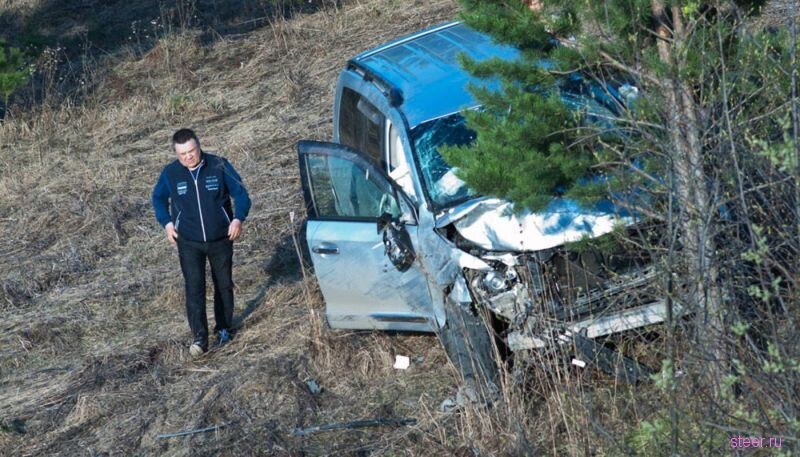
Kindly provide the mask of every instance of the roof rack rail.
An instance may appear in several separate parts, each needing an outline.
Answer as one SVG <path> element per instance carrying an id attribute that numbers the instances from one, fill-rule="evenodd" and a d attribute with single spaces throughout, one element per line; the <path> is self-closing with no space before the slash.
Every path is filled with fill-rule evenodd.
<path id="1" fill-rule="evenodd" d="M 365 81 L 369 81 L 376 85 L 381 92 L 386 96 L 390 106 L 396 107 L 401 105 L 404 101 L 402 91 L 398 88 L 390 84 L 388 81 L 372 72 L 358 61 L 354 59 L 348 60 L 347 69 L 355 72 L 362 76 Z"/>

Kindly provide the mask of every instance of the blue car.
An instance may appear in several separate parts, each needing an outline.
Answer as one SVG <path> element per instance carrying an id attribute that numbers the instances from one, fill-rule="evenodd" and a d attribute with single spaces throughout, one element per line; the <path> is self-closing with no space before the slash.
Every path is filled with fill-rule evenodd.
<path id="1" fill-rule="evenodd" d="M 468 144 L 476 135 L 466 127 L 462 111 L 479 108 L 466 86 L 473 78 L 458 65 L 457 56 L 462 53 L 479 60 L 494 57 L 514 59 L 519 52 L 459 23 L 448 23 L 383 45 L 352 58 L 339 75 L 334 105 L 334 136 L 332 142 L 302 141 L 298 144 L 300 172 L 308 217 L 306 241 L 325 302 L 327 323 L 334 328 L 437 332 L 455 364 L 472 377 L 463 349 L 470 346 L 484 365 L 491 365 L 492 345 L 497 342 L 486 330 L 486 321 L 511 351 L 541 348 L 578 334 L 587 340 L 664 321 L 665 304 L 648 292 L 655 276 L 648 264 L 627 251 L 613 255 L 569 252 L 564 243 L 604 236 L 620 225 L 629 226 L 636 221 L 607 201 L 588 209 L 573 201 L 556 197 L 542 212 L 515 212 L 511 202 L 475 194 L 439 154 L 440 146 Z M 565 102 L 594 111 L 604 109 L 589 98 L 564 96 Z"/>

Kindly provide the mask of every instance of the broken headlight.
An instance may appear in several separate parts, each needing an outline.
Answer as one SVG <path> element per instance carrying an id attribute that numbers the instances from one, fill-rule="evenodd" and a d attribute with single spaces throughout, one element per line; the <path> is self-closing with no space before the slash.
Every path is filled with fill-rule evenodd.
<path id="1" fill-rule="evenodd" d="M 513 268 L 508 267 L 504 272 L 493 270 L 486 273 L 481 282 L 484 288 L 491 294 L 496 294 L 506 290 L 517 280 L 517 275 Z"/>
<path id="2" fill-rule="evenodd" d="M 494 269 L 485 272 L 473 271 L 468 276 L 471 291 L 481 304 L 493 311 L 496 315 L 501 316 L 510 322 L 517 322 L 525 315 L 530 299 L 526 286 L 522 284 L 515 268 L 501 264 L 494 266 Z"/>

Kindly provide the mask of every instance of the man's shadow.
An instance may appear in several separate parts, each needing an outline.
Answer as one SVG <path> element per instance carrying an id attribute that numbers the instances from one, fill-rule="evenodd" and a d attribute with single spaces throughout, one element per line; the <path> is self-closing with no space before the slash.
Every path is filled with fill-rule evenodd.
<path id="1" fill-rule="evenodd" d="M 266 263 L 263 270 L 269 277 L 259 288 L 255 296 L 246 301 L 246 307 L 239 316 L 234 316 L 233 323 L 233 328 L 238 329 L 243 325 L 245 320 L 263 304 L 271 287 L 280 283 L 291 283 L 303 281 L 302 268 L 310 269 L 310 256 L 305 245 L 305 223 L 296 235 L 302 257 L 298 259 L 298 250 L 291 234 L 286 234 L 278 244 L 273 255 Z"/>

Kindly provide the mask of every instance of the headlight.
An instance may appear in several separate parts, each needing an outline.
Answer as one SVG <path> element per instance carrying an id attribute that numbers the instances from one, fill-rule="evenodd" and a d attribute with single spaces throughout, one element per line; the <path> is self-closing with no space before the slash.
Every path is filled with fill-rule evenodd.
<path id="1" fill-rule="evenodd" d="M 505 275 L 502 274 L 496 271 L 489 271 L 485 276 L 483 280 L 483 284 L 486 289 L 491 293 L 497 293 L 501 292 L 507 288 L 508 284 Z"/>

